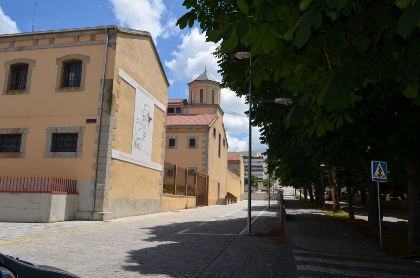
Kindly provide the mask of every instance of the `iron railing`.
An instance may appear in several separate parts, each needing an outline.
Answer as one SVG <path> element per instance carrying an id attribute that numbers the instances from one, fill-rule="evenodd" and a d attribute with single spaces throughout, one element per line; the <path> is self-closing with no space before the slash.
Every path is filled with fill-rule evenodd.
<path id="1" fill-rule="evenodd" d="M 48 177 L 0 177 L 0 192 L 5 192 L 40 193 L 62 193 L 77 194 L 76 188 L 77 180 L 66 179 L 62 178 Z"/>

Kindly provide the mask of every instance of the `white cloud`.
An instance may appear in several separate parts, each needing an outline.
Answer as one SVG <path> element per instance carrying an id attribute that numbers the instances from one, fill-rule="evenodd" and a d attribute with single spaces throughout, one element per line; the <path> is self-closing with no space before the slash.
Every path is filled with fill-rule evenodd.
<path id="1" fill-rule="evenodd" d="M 210 42 L 206 42 L 205 34 L 201 33 L 197 28 L 193 28 L 190 32 L 182 37 L 182 42 L 172 54 L 175 57 L 170 61 L 165 61 L 165 64 L 170 70 L 171 79 L 180 82 L 190 81 L 195 79 L 206 67 L 208 72 L 218 80 L 221 81 L 221 76 L 218 72 L 219 68 L 217 60 L 212 53 L 216 50 L 217 44 Z M 248 104 L 245 103 L 245 97 L 240 98 L 236 96 L 235 92 L 228 89 L 223 88 L 221 92 L 221 108 L 225 111 L 224 118 L 224 125 L 227 132 L 227 138 L 230 152 L 240 151 L 244 151 L 248 150 L 248 136 L 245 138 L 240 138 L 241 134 L 248 135 L 249 129 L 248 117 L 243 113 L 249 109 Z M 265 151 L 266 146 L 261 144 L 259 139 L 260 133 L 257 127 L 252 127 L 252 146 L 254 151 Z M 242 114 L 244 116 L 231 115 L 233 114 Z"/>
<path id="2" fill-rule="evenodd" d="M 162 38 L 167 39 L 171 37 L 179 35 L 180 31 L 179 27 L 176 25 L 177 19 L 174 17 L 170 18 L 169 18 L 163 28 Z"/>
<path id="3" fill-rule="evenodd" d="M 161 36 L 164 33 L 165 29 L 161 22 L 161 18 L 166 9 L 165 5 L 164 5 L 162 0 L 109 0 L 112 4 L 114 13 L 120 24 L 124 26 L 128 26 L 129 28 L 141 30 L 150 32 L 155 41 L 157 37 Z"/>
<path id="4" fill-rule="evenodd" d="M 173 52 L 172 55 L 176 57 L 170 61 L 165 61 L 165 65 L 171 70 L 173 77 L 176 81 L 188 81 L 192 80 L 202 73 L 206 67 L 208 72 L 212 74 L 217 80 L 221 80 L 220 74 L 217 73 L 218 67 L 216 58 L 212 54 L 216 49 L 217 45 L 213 43 L 205 41 L 205 34 L 199 32 L 198 28 L 194 28 L 186 35 L 182 36 L 182 43 L 178 46 L 178 50 Z"/>
<path id="5" fill-rule="evenodd" d="M 243 137 L 245 138 L 240 138 L 237 136 L 233 135 L 228 131 L 226 135 L 229 147 L 228 152 L 248 151 L 249 141 L 249 136 Z M 258 129 L 258 127 L 252 127 L 252 151 L 260 152 L 264 152 L 267 148 L 266 144 L 261 144 L 259 139 L 260 135 L 260 133 Z M 249 131 L 247 126 L 247 128 L 246 133 L 250 132 Z"/>
<path id="6" fill-rule="evenodd" d="M 5 34 L 18 33 L 20 32 L 17 26 L 15 21 L 12 20 L 9 16 L 5 15 L 1 7 L 0 8 L 0 34 Z"/>

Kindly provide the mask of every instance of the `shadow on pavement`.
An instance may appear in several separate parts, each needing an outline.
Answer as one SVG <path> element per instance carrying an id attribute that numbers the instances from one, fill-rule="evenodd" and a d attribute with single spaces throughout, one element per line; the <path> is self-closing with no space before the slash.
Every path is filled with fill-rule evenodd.
<path id="1" fill-rule="evenodd" d="M 281 244 L 280 236 L 272 231 L 279 228 L 280 224 L 276 215 L 276 210 L 272 208 L 258 218 L 253 224 L 253 231 L 257 236 L 238 235 L 247 226 L 246 218 L 209 221 L 194 221 L 186 223 L 175 223 L 147 228 L 150 237 L 141 243 L 142 248 L 136 249 L 133 241 L 133 250 L 129 252 L 129 258 L 122 267 L 127 271 L 135 272 L 145 275 L 166 275 L 174 277 L 276 277 L 287 275 L 287 268 L 283 269 L 279 263 L 279 258 L 287 256 L 286 250 L 290 250 L 289 246 Z M 262 211 L 265 207 L 253 207 L 253 211 Z M 290 272 L 294 270 L 292 262 Z M 150 241 L 150 246 L 146 243 Z"/>

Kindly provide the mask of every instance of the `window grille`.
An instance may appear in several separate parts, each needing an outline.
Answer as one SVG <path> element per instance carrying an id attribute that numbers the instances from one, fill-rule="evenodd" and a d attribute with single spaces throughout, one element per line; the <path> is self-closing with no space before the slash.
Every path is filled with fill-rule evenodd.
<path id="1" fill-rule="evenodd" d="M 178 114 L 182 112 L 180 107 L 177 107 L 176 109 L 176 113 L 178 113 Z"/>
<path id="2" fill-rule="evenodd" d="M 9 90 L 26 90 L 26 88 L 27 78 L 29 65 L 25 63 L 19 63 L 17 64 L 11 65 L 10 72 Z"/>
<path id="3" fill-rule="evenodd" d="M 62 83 L 62 87 L 80 87 L 81 82 L 82 66 L 82 61 L 76 60 L 70 60 L 72 61 L 68 61 L 64 62 L 63 69 Z"/>
<path id="4" fill-rule="evenodd" d="M 169 139 L 169 147 L 174 147 L 176 142 L 175 139 Z"/>
<path id="5" fill-rule="evenodd" d="M 78 133 L 53 133 L 52 136 L 51 152 L 76 152 L 77 150 Z"/>
<path id="6" fill-rule="evenodd" d="M 195 147 L 196 144 L 195 139 L 196 138 L 190 138 L 189 141 L 189 146 L 191 147 Z"/>
<path id="7" fill-rule="evenodd" d="M 0 153 L 19 152 L 20 152 L 21 140 L 22 134 L 0 134 Z"/>
<path id="8" fill-rule="evenodd" d="M 167 172 L 167 176 L 169 177 L 173 177 L 174 175 L 174 170 L 172 169 L 168 169 Z"/>
<path id="9" fill-rule="evenodd" d="M 174 113 L 174 108 L 168 108 L 167 111 L 167 113 Z"/>

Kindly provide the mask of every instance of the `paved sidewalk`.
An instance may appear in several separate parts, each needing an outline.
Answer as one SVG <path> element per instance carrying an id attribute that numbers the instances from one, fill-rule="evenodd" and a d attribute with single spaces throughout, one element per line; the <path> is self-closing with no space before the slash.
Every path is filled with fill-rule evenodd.
<path id="1" fill-rule="evenodd" d="M 381 252 L 379 246 L 366 239 L 363 235 L 344 224 L 327 216 L 308 205 L 307 205 L 291 196 L 285 196 L 285 203 L 287 214 L 287 219 L 285 225 L 288 245 L 294 248 L 293 254 L 296 262 L 297 277 L 376 277 L 420 277 L 420 269 L 417 263 L 396 258 L 390 257 Z"/>

